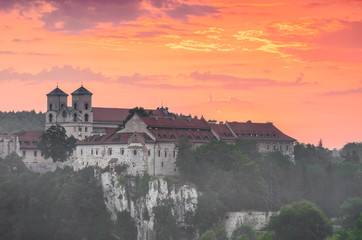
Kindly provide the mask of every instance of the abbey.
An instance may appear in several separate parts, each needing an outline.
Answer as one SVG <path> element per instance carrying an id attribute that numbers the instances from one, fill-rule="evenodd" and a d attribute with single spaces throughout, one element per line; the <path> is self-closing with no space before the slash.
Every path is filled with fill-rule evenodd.
<path id="1" fill-rule="evenodd" d="M 223 141 L 232 144 L 239 138 L 254 139 L 258 144 L 260 152 L 278 151 L 293 158 L 295 139 L 288 136 L 282 132 L 271 123 L 235 122 L 225 122 L 207 121 L 203 117 L 199 118 L 173 114 L 163 107 L 152 110 L 146 110 L 142 116 L 135 114 L 121 127 L 129 115 L 130 109 L 122 108 L 109 108 L 93 107 L 92 93 L 82 86 L 72 93 L 71 106 L 68 106 L 68 94 L 57 87 L 47 94 L 46 129 L 55 124 L 59 124 L 65 128 L 68 135 L 72 135 L 78 139 L 76 151 L 71 159 L 74 169 L 79 169 L 89 166 L 98 166 L 103 168 L 109 166 L 122 165 L 127 166 L 127 173 L 133 175 L 148 173 L 152 175 L 177 175 L 178 171 L 176 164 L 177 150 L 174 145 L 182 138 L 187 138 L 195 147 L 210 141 Z M 45 160 L 37 148 L 37 143 L 42 132 L 29 132 L 22 136 L 12 136 L 0 137 L 0 155 L 5 155 L 12 151 L 16 152 L 23 157 L 25 162 L 34 163 L 51 162 L 50 158 Z"/>

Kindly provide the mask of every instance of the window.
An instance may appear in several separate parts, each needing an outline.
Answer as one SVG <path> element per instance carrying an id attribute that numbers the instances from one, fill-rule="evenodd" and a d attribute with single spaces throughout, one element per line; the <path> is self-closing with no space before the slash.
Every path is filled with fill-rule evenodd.
<path id="1" fill-rule="evenodd" d="M 49 105 L 49 110 L 52 110 L 52 104 Z"/>
<path id="2" fill-rule="evenodd" d="M 274 144 L 273 146 L 273 150 L 275 151 L 276 150 L 276 146 Z"/>
<path id="3" fill-rule="evenodd" d="M 76 132 L 76 127 L 74 127 L 74 132 Z"/>
<path id="4" fill-rule="evenodd" d="M 63 118 L 66 118 L 67 115 L 65 110 L 64 112 L 63 110 L 62 114 Z"/>
<path id="5" fill-rule="evenodd" d="M 149 149 L 148 151 L 148 156 L 152 155 L 151 154 L 151 151 Z"/>
<path id="6" fill-rule="evenodd" d="M 85 132 L 88 132 L 88 128 L 86 126 L 85 128 Z"/>
<path id="7" fill-rule="evenodd" d="M 165 157 L 167 157 L 167 151 L 165 151 Z"/>
<path id="8" fill-rule="evenodd" d="M 73 117 L 73 121 L 76 122 L 77 120 L 77 114 L 74 114 Z"/>
<path id="9" fill-rule="evenodd" d="M 135 150 L 133 151 L 134 155 L 137 155 L 137 150 Z"/>
<path id="10" fill-rule="evenodd" d="M 37 157 L 37 151 L 34 151 L 34 157 Z"/>
<path id="11" fill-rule="evenodd" d="M 187 138 L 189 139 L 192 139 L 192 136 L 190 135 L 189 134 Z"/>
<path id="12" fill-rule="evenodd" d="M 61 104 L 61 108 L 65 107 L 64 106 L 64 104 Z"/>
<path id="13" fill-rule="evenodd" d="M 83 150 L 81 148 L 81 155 L 83 155 Z"/>
<path id="14" fill-rule="evenodd" d="M 121 155 L 124 155 L 124 149 L 121 149 Z"/>
<path id="15" fill-rule="evenodd" d="M 84 121 L 87 122 L 88 122 L 89 116 L 90 115 L 86 114 L 84 116 Z"/>
<path id="16" fill-rule="evenodd" d="M 108 155 L 112 155 L 112 148 L 109 148 L 108 151 Z"/>
<path id="17" fill-rule="evenodd" d="M 98 155 L 98 149 L 96 149 L 96 155 Z"/>
<path id="18" fill-rule="evenodd" d="M 25 158 L 26 154 L 26 151 L 23 151 L 23 155 Z"/>
<path id="19" fill-rule="evenodd" d="M 270 150 L 270 146 L 268 144 L 267 146 L 267 150 Z"/>
<path id="20" fill-rule="evenodd" d="M 85 110 L 88 110 L 88 103 L 86 103 L 85 106 Z"/>
<path id="21" fill-rule="evenodd" d="M 173 151 L 173 156 L 175 159 L 176 155 L 176 151 Z"/>
<path id="22" fill-rule="evenodd" d="M 178 171 L 176 170 L 178 169 L 174 168 L 174 172 Z"/>
<path id="23" fill-rule="evenodd" d="M 196 139 L 200 139 L 200 136 L 196 136 Z"/>
<path id="24" fill-rule="evenodd" d="M 279 148 L 280 150 L 281 152 L 282 150 L 282 146 L 281 144 Z"/>
<path id="25" fill-rule="evenodd" d="M 74 103 L 74 108 L 76 111 L 77 107 L 77 103 Z"/>
<path id="26" fill-rule="evenodd" d="M 79 127 L 79 132 L 82 132 L 82 127 Z"/>
<path id="27" fill-rule="evenodd" d="M 91 149 L 91 155 L 93 155 L 94 151 L 93 153 L 93 149 Z"/>
<path id="28" fill-rule="evenodd" d="M 158 157 L 162 156 L 161 155 L 161 151 L 159 149 L 158 151 Z"/>
<path id="29" fill-rule="evenodd" d="M 209 139 L 207 135 L 206 137 L 205 135 L 204 140 L 208 140 Z"/>
<path id="30" fill-rule="evenodd" d="M 287 144 L 286 146 L 286 151 L 290 150 L 289 149 L 289 146 Z"/>
<path id="31" fill-rule="evenodd" d="M 174 139 L 177 138 L 173 135 L 172 134 L 170 138 L 172 139 Z"/>
<path id="32" fill-rule="evenodd" d="M 53 115 L 51 114 L 49 114 L 49 122 L 53 122 Z"/>
<path id="33" fill-rule="evenodd" d="M 162 161 L 161 163 L 161 167 L 164 167 L 164 163 Z"/>

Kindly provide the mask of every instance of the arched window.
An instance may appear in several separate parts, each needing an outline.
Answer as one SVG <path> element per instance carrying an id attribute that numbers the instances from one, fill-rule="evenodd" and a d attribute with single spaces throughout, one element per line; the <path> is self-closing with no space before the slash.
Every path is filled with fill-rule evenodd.
<path id="1" fill-rule="evenodd" d="M 167 139 L 167 135 L 165 134 L 163 134 L 162 138 Z"/>
<path id="2" fill-rule="evenodd" d="M 64 112 L 63 110 L 62 114 L 63 118 L 66 118 L 67 115 L 65 110 Z"/>
<path id="3" fill-rule="evenodd" d="M 206 137 L 205 135 L 204 140 L 208 140 L 209 139 L 207 135 Z"/>
<path id="4" fill-rule="evenodd" d="M 200 139 L 200 136 L 196 136 L 196 139 Z"/>
<path id="5" fill-rule="evenodd" d="M 88 114 L 85 114 L 84 118 L 86 123 L 87 121 L 88 123 L 89 118 Z"/>
<path id="6" fill-rule="evenodd" d="M 192 139 L 192 136 L 190 135 L 189 134 L 187 138 L 189 139 Z"/>
<path id="7" fill-rule="evenodd" d="M 49 105 L 49 110 L 52 110 L 52 104 Z"/>
<path id="8" fill-rule="evenodd" d="M 177 138 L 173 135 L 172 134 L 170 138 L 172 139 L 174 139 Z"/>
<path id="9" fill-rule="evenodd" d="M 74 114 L 73 117 L 73 121 L 76 122 L 77 120 L 77 114 Z"/>
<path id="10" fill-rule="evenodd" d="M 76 111 L 77 107 L 77 103 L 74 103 L 74 108 Z"/>
<path id="11" fill-rule="evenodd" d="M 49 122 L 53 122 L 53 115 L 51 114 L 49 114 Z"/>
<path id="12" fill-rule="evenodd" d="M 88 103 L 85 103 L 85 110 L 88 110 Z"/>

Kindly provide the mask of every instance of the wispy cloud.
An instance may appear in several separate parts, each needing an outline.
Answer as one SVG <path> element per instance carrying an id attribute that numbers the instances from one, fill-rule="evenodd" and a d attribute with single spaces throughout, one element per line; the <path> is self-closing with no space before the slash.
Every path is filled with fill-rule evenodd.
<path id="1" fill-rule="evenodd" d="M 102 74 L 93 72 L 92 70 L 88 68 L 84 69 L 76 68 L 70 65 L 66 65 L 62 67 L 55 66 L 48 70 L 44 68 L 41 72 L 33 74 L 31 73 L 20 73 L 11 68 L 2 70 L 0 72 L 0 81 L 4 81 L 15 80 L 36 82 L 51 81 L 73 82 L 90 81 L 97 81 L 108 80 L 109 78 Z"/>
<path id="2" fill-rule="evenodd" d="M 345 90 L 343 91 L 332 91 L 324 93 L 321 95 L 328 96 L 342 96 L 349 95 L 362 94 L 362 86 L 361 88 Z"/>

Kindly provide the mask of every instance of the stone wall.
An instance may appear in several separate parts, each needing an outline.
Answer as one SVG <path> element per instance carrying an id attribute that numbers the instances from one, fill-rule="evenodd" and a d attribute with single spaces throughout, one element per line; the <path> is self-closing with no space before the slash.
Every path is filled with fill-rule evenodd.
<path id="1" fill-rule="evenodd" d="M 68 161 L 64 162 L 60 162 L 52 163 L 54 162 L 48 163 L 35 163 L 25 162 L 25 166 L 29 169 L 34 172 L 44 174 L 42 173 L 50 172 L 54 172 L 57 168 L 61 168 L 61 169 L 67 166 L 73 168 L 73 161 Z"/>
<path id="2" fill-rule="evenodd" d="M 251 226 L 254 230 L 261 230 L 265 227 L 268 222 L 271 215 L 275 213 L 271 212 L 253 211 L 243 211 L 241 212 L 230 212 L 226 213 L 224 223 L 228 238 L 230 238 L 232 234 L 233 231 L 241 225 L 247 225 Z"/>

